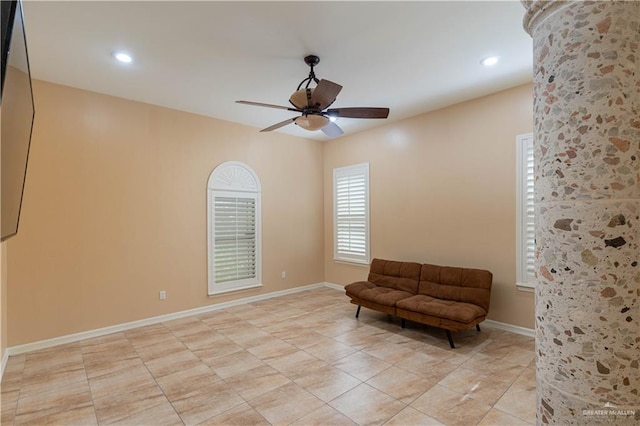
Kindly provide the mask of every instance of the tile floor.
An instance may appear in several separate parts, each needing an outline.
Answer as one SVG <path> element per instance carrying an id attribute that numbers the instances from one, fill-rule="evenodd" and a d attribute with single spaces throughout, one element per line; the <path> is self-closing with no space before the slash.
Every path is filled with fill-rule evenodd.
<path id="1" fill-rule="evenodd" d="M 514 425 L 535 423 L 535 376 L 533 339 L 486 327 L 479 333 L 473 330 L 453 334 L 457 348 L 451 351 L 442 330 L 409 323 L 403 331 L 397 319 L 363 308 L 359 320 L 354 318 L 355 308 L 343 293 L 326 287 L 118 333 L 9 358 L 1 386 L 1 425 L 79 424 L 176 425 L 375 425 Z"/>

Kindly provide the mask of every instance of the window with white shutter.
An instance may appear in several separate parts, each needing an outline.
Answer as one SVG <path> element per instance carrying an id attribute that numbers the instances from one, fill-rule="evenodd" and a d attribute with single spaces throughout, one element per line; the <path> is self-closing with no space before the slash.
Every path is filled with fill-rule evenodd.
<path id="1" fill-rule="evenodd" d="M 516 286 L 534 288 L 536 283 L 535 274 L 535 221 L 534 198 L 534 139 L 533 134 L 526 134 L 517 136 L 517 216 L 516 220 L 517 226 L 517 253 L 516 257 L 517 267 Z"/>
<path id="2" fill-rule="evenodd" d="M 369 239 L 369 167 L 368 163 L 334 169 L 334 260 L 357 263 L 368 264 L 370 260 Z"/>
<path id="3" fill-rule="evenodd" d="M 208 242 L 209 294 L 215 294 L 261 286 L 261 243 L 260 222 L 261 202 L 260 183 L 254 172 L 247 166 L 238 162 L 227 162 L 218 166 L 209 177 L 207 202 L 208 206 Z"/>

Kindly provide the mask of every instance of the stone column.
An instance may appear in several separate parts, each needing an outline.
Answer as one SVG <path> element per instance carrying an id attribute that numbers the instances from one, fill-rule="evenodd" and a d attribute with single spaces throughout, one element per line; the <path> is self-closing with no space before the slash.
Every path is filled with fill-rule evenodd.
<path id="1" fill-rule="evenodd" d="M 536 235 L 537 254 L 536 327 L 538 424 L 637 424 L 640 420 L 640 123 L 640 1 L 545 1 L 526 1 L 525 28 L 534 38 L 534 104 Z"/>

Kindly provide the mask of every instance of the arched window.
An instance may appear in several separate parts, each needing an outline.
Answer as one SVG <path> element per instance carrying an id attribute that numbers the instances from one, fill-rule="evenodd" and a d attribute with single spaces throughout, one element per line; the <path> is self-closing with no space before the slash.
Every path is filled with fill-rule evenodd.
<path id="1" fill-rule="evenodd" d="M 221 164 L 215 168 L 209 177 L 207 195 L 208 225 L 208 294 L 216 294 L 261 286 L 261 187 L 259 179 L 253 170 L 245 164 L 233 160 Z"/>

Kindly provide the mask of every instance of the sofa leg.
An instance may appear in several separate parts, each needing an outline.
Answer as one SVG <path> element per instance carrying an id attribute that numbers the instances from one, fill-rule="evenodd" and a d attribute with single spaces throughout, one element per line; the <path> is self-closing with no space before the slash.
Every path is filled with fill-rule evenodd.
<path id="1" fill-rule="evenodd" d="M 405 320 L 403 317 L 401 320 L 401 328 L 404 329 L 405 329 L 406 325 Z"/>
<path id="2" fill-rule="evenodd" d="M 445 330 L 446 332 L 447 337 L 451 348 L 455 348 L 454 344 L 450 330 Z"/>
<path id="3" fill-rule="evenodd" d="M 476 324 L 476 329 L 479 333 L 481 330 L 479 324 Z"/>
<path id="4" fill-rule="evenodd" d="M 356 313 L 355 318 L 358 318 L 359 316 L 360 311 L 361 307 L 362 306 L 358 305 Z"/>

